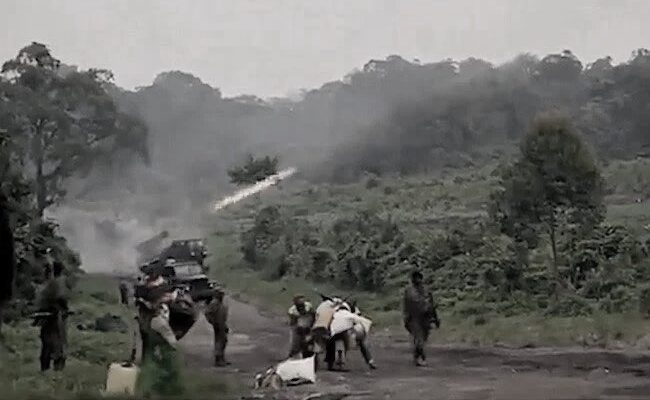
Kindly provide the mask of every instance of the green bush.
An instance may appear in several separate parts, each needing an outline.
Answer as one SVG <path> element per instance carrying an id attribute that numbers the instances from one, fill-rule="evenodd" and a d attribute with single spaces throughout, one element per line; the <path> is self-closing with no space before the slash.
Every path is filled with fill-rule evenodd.
<path id="1" fill-rule="evenodd" d="M 566 316 L 589 315 L 597 310 L 607 313 L 627 312 L 638 303 L 636 284 L 647 280 L 649 260 L 645 244 L 622 226 L 598 225 L 589 235 L 567 229 L 558 241 L 559 271 L 565 292 L 558 301 L 554 301 L 552 280 L 549 275 L 546 242 L 514 239 L 503 234 L 486 218 L 445 218 L 436 223 L 435 230 L 416 236 L 404 222 L 398 223 L 390 215 L 378 213 L 375 208 L 362 209 L 350 214 L 343 214 L 331 221 L 320 219 L 317 225 L 311 216 L 300 216 L 276 206 L 261 209 L 250 228 L 241 234 L 241 247 L 243 258 L 252 268 L 262 272 L 265 279 L 273 280 L 288 277 L 296 277 L 331 283 L 344 290 L 360 290 L 380 293 L 390 298 L 383 303 L 398 304 L 401 289 L 408 281 L 408 274 L 415 266 L 421 270 L 441 307 L 461 315 L 485 315 L 489 313 L 511 316 L 541 311 L 551 315 Z"/>
<path id="2" fill-rule="evenodd" d="M 553 300 L 549 308 L 545 311 L 546 315 L 565 317 L 571 317 L 591 315 L 594 311 L 593 306 L 584 298 L 568 293 L 566 293 L 561 295 L 557 301 Z"/>

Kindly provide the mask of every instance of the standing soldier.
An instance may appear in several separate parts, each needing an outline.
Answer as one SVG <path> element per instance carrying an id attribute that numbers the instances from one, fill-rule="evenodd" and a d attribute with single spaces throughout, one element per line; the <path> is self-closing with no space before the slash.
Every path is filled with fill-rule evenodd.
<path id="1" fill-rule="evenodd" d="M 141 344 L 141 354 L 140 358 L 143 360 L 148 356 L 152 349 L 151 340 L 151 333 L 150 324 L 156 313 L 155 303 L 169 289 L 158 271 L 154 269 L 144 278 L 144 283 L 136 286 L 134 295 L 137 312 L 138 327 Z"/>
<path id="2" fill-rule="evenodd" d="M 147 399 L 153 394 L 166 396 L 183 394 L 184 386 L 181 374 L 181 365 L 177 348 L 178 344 L 178 339 L 170 325 L 170 307 L 179 294 L 168 285 L 160 285 L 150 288 L 151 309 L 153 314 L 148 327 L 148 349 L 143 360 L 139 384 Z"/>
<path id="3" fill-rule="evenodd" d="M 306 346 L 307 337 L 310 333 L 315 320 L 315 311 L 310 302 L 307 301 L 303 295 L 296 295 L 294 297 L 292 306 L 288 309 L 289 323 L 291 330 L 290 334 L 291 340 L 289 358 L 292 358 L 299 354 L 305 357 L 309 356 Z"/>
<path id="4" fill-rule="evenodd" d="M 227 324 L 228 312 L 228 308 L 224 300 L 224 291 L 218 287 L 214 292 L 214 295 L 207 307 L 205 311 L 206 320 L 213 326 L 214 334 L 214 361 L 216 367 L 222 367 L 231 364 L 225 360 L 225 349 L 227 345 L 227 338 L 229 331 Z"/>
<path id="5" fill-rule="evenodd" d="M 426 366 L 426 356 L 424 350 L 430 331 L 432 322 L 439 328 L 440 323 L 433 303 L 431 293 L 426 293 L 423 283 L 423 276 L 418 270 L 411 273 L 411 285 L 406 290 L 404 294 L 404 307 L 403 311 L 405 327 L 413 339 L 414 349 L 414 361 L 417 366 Z"/>
<path id="6" fill-rule="evenodd" d="M 42 327 L 40 333 L 41 344 L 40 363 L 42 372 L 48 370 L 53 363 L 54 370 L 60 371 L 64 368 L 66 359 L 65 348 L 67 343 L 66 324 L 68 313 L 68 300 L 65 291 L 65 284 L 62 278 L 63 266 L 60 262 L 56 261 L 52 264 L 52 268 L 46 267 L 48 280 L 40 294 L 39 303 L 39 315 L 34 322 Z"/>
<path id="7" fill-rule="evenodd" d="M 129 302 L 128 297 L 129 299 L 129 288 L 128 283 L 123 278 L 120 282 L 119 286 L 120 298 L 121 304 L 126 305 L 128 306 Z"/>

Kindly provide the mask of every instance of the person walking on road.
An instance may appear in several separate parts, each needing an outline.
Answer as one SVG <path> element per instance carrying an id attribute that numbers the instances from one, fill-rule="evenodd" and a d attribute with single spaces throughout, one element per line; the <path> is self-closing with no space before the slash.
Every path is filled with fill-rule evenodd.
<path id="1" fill-rule="evenodd" d="M 403 314 L 404 318 L 404 326 L 411 336 L 413 341 L 413 355 L 416 366 L 426 366 L 426 357 L 424 349 L 430 333 L 432 323 L 439 327 L 440 323 L 434 306 L 432 297 L 430 293 L 426 293 L 423 283 L 423 275 L 418 270 L 411 273 L 411 284 L 406 290 L 404 294 Z"/>
<path id="2" fill-rule="evenodd" d="M 206 318 L 213 328 L 214 334 L 214 362 L 216 367 L 222 367 L 231 364 L 225 360 L 225 350 L 227 345 L 229 329 L 227 324 L 228 312 L 228 308 L 224 300 L 224 291 L 219 288 L 215 289 L 213 297 L 205 310 L 205 314 Z"/>

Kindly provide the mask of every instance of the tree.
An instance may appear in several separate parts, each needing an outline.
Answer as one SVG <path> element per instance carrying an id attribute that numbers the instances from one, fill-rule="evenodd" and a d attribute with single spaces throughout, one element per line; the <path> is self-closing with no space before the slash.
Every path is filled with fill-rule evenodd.
<path id="1" fill-rule="evenodd" d="M 253 184 L 263 180 L 270 176 L 278 173 L 278 167 L 279 161 L 278 157 L 272 157 L 267 156 L 260 158 L 256 158 L 249 154 L 246 163 L 242 166 L 233 168 L 227 171 L 232 183 L 239 185 Z"/>
<path id="2" fill-rule="evenodd" d="M 7 203 L 4 194 L 0 193 L 0 274 L 0 338 L 2 333 L 1 329 L 3 320 L 3 310 L 6 303 L 12 298 L 15 278 L 15 261 L 14 240 L 12 230 L 10 224 Z"/>
<path id="3" fill-rule="evenodd" d="M 7 194 L 11 194 L 10 186 L 14 181 L 15 175 L 14 166 L 11 159 L 9 140 L 6 134 L 6 130 L 0 130 L 0 339 L 2 336 L 2 324 L 4 315 L 3 311 L 6 305 L 13 296 L 16 271 L 16 262 L 14 236 L 10 218 L 10 206 Z M 7 116 L 2 108 L 0 111 L 0 121 L 5 120 Z"/>
<path id="4" fill-rule="evenodd" d="M 131 117 L 120 112 L 104 88 L 113 79 L 110 71 L 94 69 L 79 71 L 74 68 L 64 66 L 53 56 L 44 44 L 33 43 L 19 51 L 17 57 L 4 63 L 2 70 L 0 99 L 3 103 L 3 107 L 12 117 L 7 129 L 15 142 L 19 144 L 35 187 L 38 215 L 42 217 L 45 209 L 63 196 L 63 181 L 75 173 L 88 169 L 104 155 L 122 147 L 129 147 L 142 154 L 146 152 L 145 140 L 147 131 Z M 126 138 L 134 134 L 140 139 Z"/>
<path id="5" fill-rule="evenodd" d="M 603 181 L 598 167 L 589 149 L 566 117 L 556 114 L 547 114 L 536 118 L 531 131 L 522 141 L 520 158 L 501 173 L 501 189 L 492 194 L 491 215 L 504 232 L 519 241 L 532 242 L 540 232 L 546 233 L 550 242 L 552 257 L 551 279 L 555 281 L 556 295 L 560 281 L 558 251 L 558 231 L 573 228 L 581 234 L 587 233 L 598 223 L 602 221 L 604 215 L 603 200 Z"/>
<path id="6" fill-rule="evenodd" d="M 568 82 L 578 79 L 583 69 L 583 66 L 579 59 L 569 50 L 565 50 L 560 54 L 551 54 L 543 58 L 538 65 L 537 72 L 542 79 L 554 81 L 561 81 Z"/>

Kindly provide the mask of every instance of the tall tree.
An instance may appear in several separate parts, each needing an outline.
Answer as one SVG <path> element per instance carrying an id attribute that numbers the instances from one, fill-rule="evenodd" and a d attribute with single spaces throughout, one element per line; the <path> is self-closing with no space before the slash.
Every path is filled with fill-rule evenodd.
<path id="1" fill-rule="evenodd" d="M 0 194 L 0 263 L 1 267 L 0 272 L 0 336 L 3 319 L 3 310 L 4 306 L 11 298 L 13 294 L 13 290 L 15 275 L 15 258 L 13 234 L 9 222 L 9 217 L 6 202 L 4 195 Z"/>
<path id="2" fill-rule="evenodd" d="M 3 309 L 5 305 L 11 298 L 13 294 L 15 275 L 15 260 L 14 239 L 9 216 L 9 205 L 4 190 L 0 190 L 0 336 L 3 319 Z M 2 174 L 2 182 L 5 182 L 6 173 L 10 166 L 6 150 L 6 138 L 3 134 L 6 133 L 0 131 L 0 135 L 3 135 L 0 139 L 0 174 Z"/>
<path id="3" fill-rule="evenodd" d="M 263 180 L 270 176 L 278 173 L 278 167 L 279 161 L 278 157 L 273 157 L 267 156 L 259 158 L 256 158 L 249 154 L 246 162 L 244 165 L 230 169 L 228 172 L 231 182 L 238 185 L 253 184 Z"/>
<path id="4" fill-rule="evenodd" d="M 14 116 L 8 130 L 14 141 L 20 144 L 35 188 L 38 214 L 42 217 L 44 210 L 63 195 L 63 181 L 75 173 L 88 168 L 104 154 L 122 146 L 127 146 L 144 155 L 146 151 L 146 133 L 141 124 L 135 124 L 134 119 L 120 112 L 104 88 L 113 78 L 109 71 L 93 69 L 82 71 L 63 66 L 60 61 L 52 56 L 45 44 L 33 43 L 19 51 L 15 58 L 4 63 L 2 70 L 3 85 L 0 97 Z"/>
<path id="5" fill-rule="evenodd" d="M 14 285 L 16 277 L 16 251 L 14 227 L 24 220 L 23 206 L 18 212 L 19 204 L 24 197 L 26 186 L 17 168 L 20 163 L 12 155 L 12 147 L 5 129 L 0 129 L 0 335 L 4 315 L 3 311 L 6 305 L 12 298 L 14 294 Z M 8 122 L 9 116 L 4 108 L 0 107 L 0 121 Z"/>
<path id="6" fill-rule="evenodd" d="M 596 162 L 589 149 L 566 117 L 556 114 L 545 114 L 536 119 L 530 132 L 523 140 L 519 160 L 501 172 L 501 189 L 492 194 L 491 215 L 501 226 L 504 232 L 521 241 L 535 239 L 537 234 L 544 233 L 548 236 L 552 252 L 551 277 L 557 292 L 560 281 L 558 247 L 558 232 L 566 229 L 570 226 L 578 228 L 577 231 L 585 233 L 602 220 L 604 215 L 603 198 L 603 180 Z"/>

